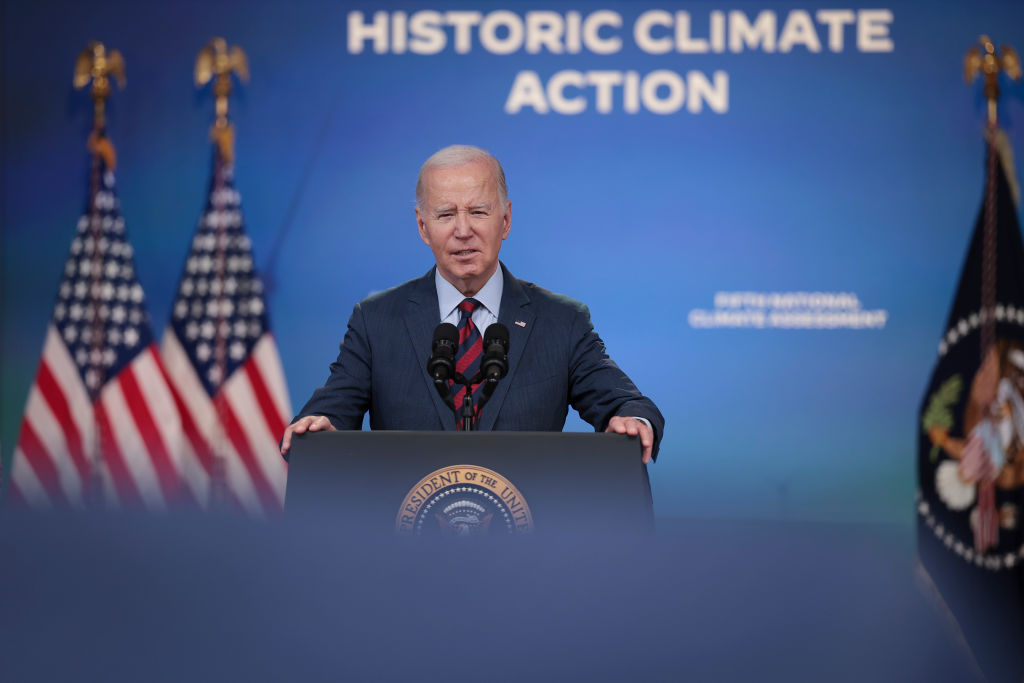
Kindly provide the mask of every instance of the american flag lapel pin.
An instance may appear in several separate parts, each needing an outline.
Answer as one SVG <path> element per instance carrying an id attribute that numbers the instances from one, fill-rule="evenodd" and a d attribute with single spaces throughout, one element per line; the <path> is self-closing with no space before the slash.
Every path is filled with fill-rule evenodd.
<path id="1" fill-rule="evenodd" d="M 513 323 L 518 326 L 525 328 L 526 324 L 526 321 L 517 320 Z"/>

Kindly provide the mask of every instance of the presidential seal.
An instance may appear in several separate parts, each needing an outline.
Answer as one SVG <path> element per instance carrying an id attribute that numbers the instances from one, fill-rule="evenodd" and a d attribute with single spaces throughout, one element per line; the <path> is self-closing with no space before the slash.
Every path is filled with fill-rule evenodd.
<path id="1" fill-rule="evenodd" d="M 497 472 L 474 465 L 457 465 L 436 470 L 423 478 L 406 494 L 396 517 L 396 533 L 403 535 L 446 536 L 498 536 L 530 533 L 533 529 L 532 515 L 524 497 L 512 483 Z"/>

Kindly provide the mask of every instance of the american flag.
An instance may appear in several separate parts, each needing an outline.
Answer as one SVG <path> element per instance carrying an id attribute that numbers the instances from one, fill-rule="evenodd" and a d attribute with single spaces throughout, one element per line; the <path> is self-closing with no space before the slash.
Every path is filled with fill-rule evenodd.
<path id="1" fill-rule="evenodd" d="M 162 352 L 181 415 L 186 440 L 182 473 L 184 486 L 201 506 L 225 504 L 255 514 L 271 513 L 283 509 L 287 469 L 277 447 L 291 413 L 280 357 L 270 327 L 262 283 L 255 270 L 250 239 L 245 233 L 238 191 L 234 188 L 232 164 L 222 162 L 215 146 L 213 175 L 207 205 L 198 223 L 174 303 L 171 322 L 164 336 Z"/>
<path id="2" fill-rule="evenodd" d="M 66 506 L 79 507 L 91 503 L 162 510 L 177 500 L 180 445 L 180 421 L 151 329 L 143 291 L 136 275 L 132 250 L 119 209 L 114 177 L 97 154 L 93 159 L 87 208 L 79 221 L 65 266 L 35 381 L 28 398 L 13 459 L 9 494 L 12 499 L 36 507 Z"/>

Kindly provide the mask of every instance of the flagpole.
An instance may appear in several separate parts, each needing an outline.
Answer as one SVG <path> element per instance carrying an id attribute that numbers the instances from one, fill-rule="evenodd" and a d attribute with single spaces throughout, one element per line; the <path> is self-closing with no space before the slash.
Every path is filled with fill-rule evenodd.
<path id="1" fill-rule="evenodd" d="M 967 84 L 972 83 L 979 74 L 984 77 L 983 92 L 987 102 L 986 147 L 986 174 L 982 258 L 980 354 L 982 364 L 995 342 L 995 319 L 997 272 L 997 237 L 996 172 L 997 154 L 995 143 L 998 126 L 998 100 L 1001 93 L 998 78 L 1001 71 L 1018 82 L 1021 77 L 1021 66 L 1016 52 L 1011 46 L 1003 45 L 997 50 L 992 40 L 986 35 L 981 35 L 978 44 L 969 49 L 964 60 L 964 74 Z"/>
<path id="2" fill-rule="evenodd" d="M 995 109 L 993 105 L 993 100 L 989 100 L 988 142 L 986 148 L 986 178 L 984 208 L 984 226 L 983 231 L 981 299 L 980 362 L 984 362 L 995 341 L 995 325 L 997 250 L 996 159 L 997 155 L 994 144 L 994 136 L 996 129 Z"/>
<path id="3" fill-rule="evenodd" d="M 87 374 L 87 388 L 91 392 L 96 387 L 102 387 L 105 375 L 101 357 L 102 351 L 101 346 L 103 326 L 99 316 L 99 302 L 97 297 L 99 285 L 98 275 L 102 265 L 102 257 L 98 246 L 101 235 L 100 223 L 101 219 L 97 207 L 97 196 L 100 188 L 101 156 L 95 144 L 89 144 L 89 148 L 92 153 L 90 173 L 89 208 L 89 233 L 91 241 L 91 281 L 86 310 L 92 310 L 90 354 L 87 373 L 92 374 L 94 386 L 88 386 L 90 378 Z M 93 415 L 92 472 L 88 483 L 87 498 L 90 506 L 100 507 L 105 498 L 104 481 L 102 474 L 104 466 L 104 448 L 110 437 L 104 433 L 104 423 L 96 416 L 95 407 L 98 394 L 92 397 L 94 406 Z M 90 143 L 102 134 L 102 130 L 97 126 L 90 135 Z"/>
<path id="4" fill-rule="evenodd" d="M 221 427 L 218 433 L 218 441 L 213 452 L 213 470 L 211 474 L 211 505 L 224 505 L 227 497 L 225 444 L 226 436 L 223 427 L 226 423 L 226 405 L 223 390 L 227 368 L 226 357 L 226 339 L 221 327 L 224 323 L 225 255 L 225 226 L 223 220 L 218 220 L 215 229 L 217 288 L 217 314 L 214 341 L 214 354 L 217 371 L 217 379 L 214 397 L 215 406 Z M 224 160 L 219 143 L 214 152 L 214 204 L 213 208 L 217 215 L 223 216 L 223 186 Z M 218 110 L 218 120 L 213 131 L 223 133 L 231 125 L 226 122 L 226 110 L 223 118 Z"/>
<path id="5" fill-rule="evenodd" d="M 111 76 L 115 79 L 122 90 L 125 84 L 125 64 L 122 56 L 118 50 L 107 51 L 103 43 L 92 40 L 80 54 L 76 61 L 73 84 L 76 89 L 82 89 L 91 82 L 91 97 L 94 103 L 93 126 L 86 145 L 91 155 L 88 205 L 90 248 L 90 286 L 87 298 L 87 310 L 91 310 L 90 332 L 91 336 L 86 385 L 90 393 L 97 392 L 91 399 L 94 405 L 99 399 L 98 389 L 105 384 L 106 372 L 103 355 L 103 341 L 104 323 L 100 314 L 103 258 L 100 242 L 102 235 L 102 221 L 97 200 L 100 191 L 102 170 L 113 171 L 116 165 L 116 151 L 106 132 L 106 101 L 112 93 Z M 104 461 L 104 449 L 110 438 L 104 423 L 93 410 L 93 432 L 89 451 L 92 455 L 90 472 L 83 499 L 88 506 L 99 506 L 105 498 Z"/>
<path id="6" fill-rule="evenodd" d="M 223 190 L 225 186 L 224 176 L 234 159 L 234 128 L 228 117 L 229 98 L 233 87 L 231 78 L 232 72 L 243 82 L 249 81 L 248 62 L 244 51 L 238 46 L 228 47 L 224 38 L 214 37 L 197 55 L 194 75 L 196 87 L 201 87 L 213 80 L 216 119 L 210 130 L 211 139 L 214 143 L 213 178 L 213 210 L 218 217 L 223 217 L 224 203 Z M 226 503 L 228 488 L 226 481 L 226 434 L 224 428 L 228 421 L 228 407 L 223 391 L 227 370 L 227 336 L 221 328 L 225 324 L 227 227 L 222 219 L 214 226 L 216 251 L 217 314 L 214 335 L 214 354 L 217 380 L 214 384 L 214 403 L 220 423 L 213 449 L 211 467 L 211 506 Z"/>

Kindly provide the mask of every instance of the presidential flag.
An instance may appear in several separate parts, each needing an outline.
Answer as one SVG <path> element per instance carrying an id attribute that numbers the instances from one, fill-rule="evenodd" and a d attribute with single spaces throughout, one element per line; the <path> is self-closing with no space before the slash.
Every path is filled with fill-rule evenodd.
<path id="1" fill-rule="evenodd" d="M 114 174 L 99 153 L 92 160 L 87 207 L 79 222 L 67 259 L 34 384 L 30 391 L 13 457 L 9 491 L 10 500 L 36 507 L 79 507 L 91 503 L 162 510 L 177 500 L 180 430 L 178 415 L 150 326 L 144 293 L 136 274 L 133 254 L 116 194 Z"/>
<path id="2" fill-rule="evenodd" d="M 985 191 L 946 326 L 938 345 L 938 357 L 922 403 L 918 424 L 918 544 L 921 563 L 961 628 L 980 665 L 993 680 L 1019 680 L 1024 674 L 1024 570 L 1024 341 L 1024 254 L 1015 198 L 1017 191 L 1008 141 L 1000 131 L 991 130 L 987 150 Z"/>
<path id="3" fill-rule="evenodd" d="M 239 194 L 234 185 L 232 164 L 225 162 L 216 145 L 209 196 L 195 232 L 174 302 L 171 321 L 163 339 L 162 352 L 182 419 L 185 441 L 182 475 L 185 489 L 200 506 L 230 506 L 254 514 L 272 513 L 283 508 L 287 469 L 277 447 L 291 413 L 282 367 L 270 325 L 262 283 L 255 269 L 251 245 L 243 223 Z"/>

